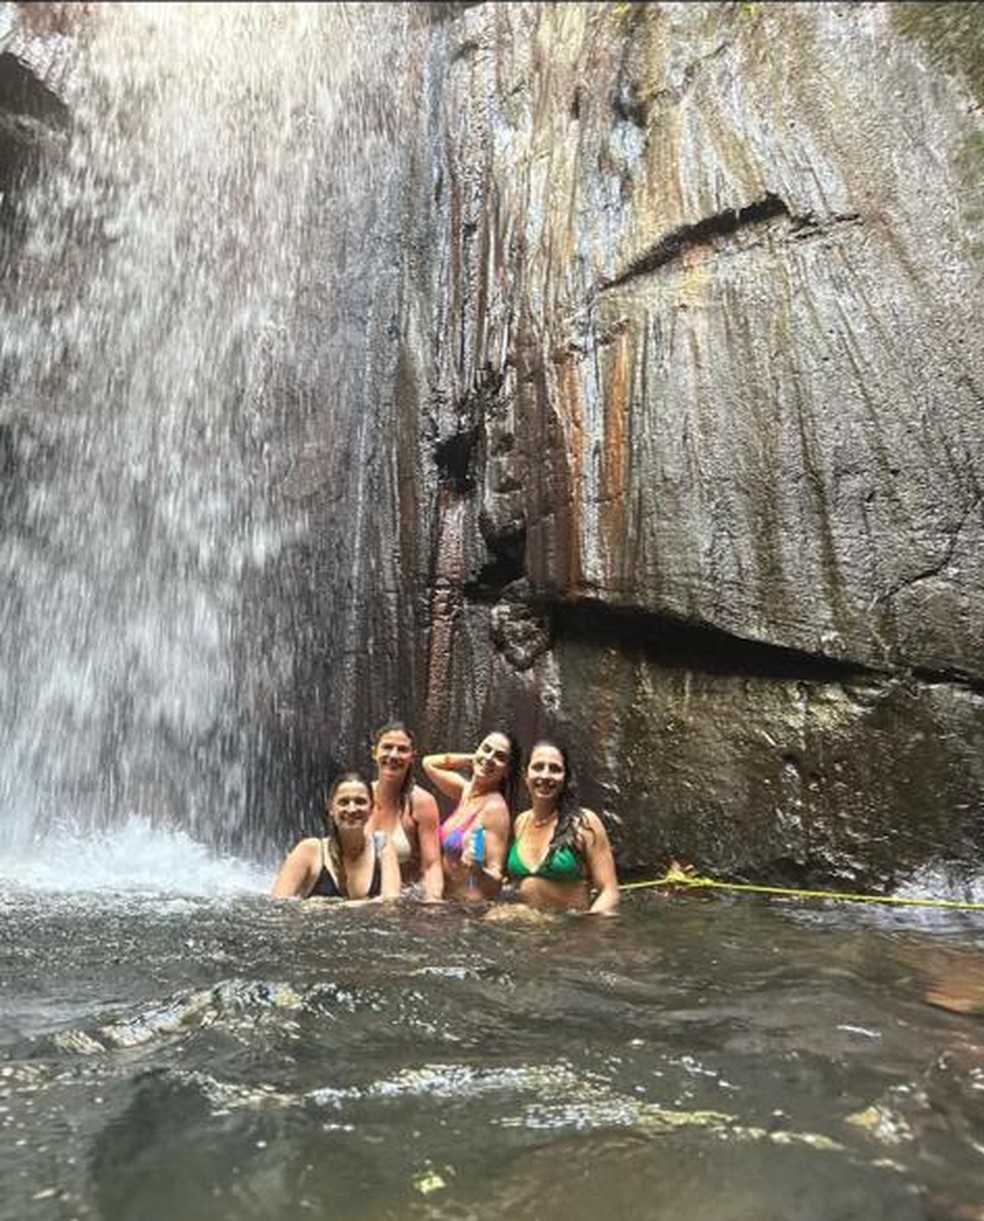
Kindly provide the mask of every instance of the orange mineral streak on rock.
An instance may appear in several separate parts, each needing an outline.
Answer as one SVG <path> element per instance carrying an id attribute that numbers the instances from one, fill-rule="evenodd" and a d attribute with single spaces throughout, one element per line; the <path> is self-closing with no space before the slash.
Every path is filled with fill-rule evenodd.
<path id="1" fill-rule="evenodd" d="M 570 471 L 570 504 L 556 506 L 558 530 L 557 546 L 563 546 L 560 528 L 566 523 L 567 553 L 566 564 L 558 564 L 557 579 L 562 582 L 566 593 L 573 594 L 582 586 L 584 573 L 583 568 L 582 531 L 584 518 L 585 442 L 585 415 L 579 363 L 573 353 L 565 353 L 557 363 L 555 409 L 561 421 L 565 437 Z"/>
<path id="2" fill-rule="evenodd" d="M 703 242 L 694 244 L 680 253 L 680 264 L 683 271 L 678 288 L 678 304 L 687 306 L 702 305 L 706 303 L 707 292 L 711 282 L 711 270 L 710 263 L 714 255 L 714 250 L 710 243 Z"/>
<path id="3" fill-rule="evenodd" d="M 629 333 L 624 330 L 616 339 L 610 350 L 610 370 L 607 384 L 604 388 L 604 436 L 602 460 L 602 513 L 607 551 L 608 576 L 620 577 L 627 546 L 627 506 L 629 495 L 630 457 L 629 453 L 631 357 Z"/>

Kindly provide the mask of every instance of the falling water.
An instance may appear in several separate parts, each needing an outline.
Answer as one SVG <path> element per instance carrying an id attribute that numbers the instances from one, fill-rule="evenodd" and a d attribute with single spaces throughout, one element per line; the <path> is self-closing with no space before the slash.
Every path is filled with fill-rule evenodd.
<path id="1" fill-rule="evenodd" d="M 331 601 L 316 584 L 342 582 L 349 554 L 325 523 L 343 535 L 347 504 L 363 495 L 348 436 L 366 434 L 359 387 L 367 371 L 366 259 L 382 229 L 381 205 L 395 172 L 391 152 L 408 6 L 292 4 L 135 4 L 82 6 L 58 45 L 67 64 L 61 91 L 72 124 L 33 185 L 17 200 L 0 287 L 0 663 L 0 848 L 21 856 L 39 840 L 143 823 L 225 849 L 261 844 L 303 784 L 299 722 L 318 720 L 331 680 L 316 660 L 331 632 Z"/>

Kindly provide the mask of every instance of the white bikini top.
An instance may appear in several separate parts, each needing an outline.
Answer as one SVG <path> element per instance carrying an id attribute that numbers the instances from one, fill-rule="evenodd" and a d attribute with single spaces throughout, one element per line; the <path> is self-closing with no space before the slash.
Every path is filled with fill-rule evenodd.
<path id="1" fill-rule="evenodd" d="M 391 841 L 395 850 L 398 860 L 401 864 L 411 859 L 413 855 L 412 845 L 400 818 L 391 836 Z"/>

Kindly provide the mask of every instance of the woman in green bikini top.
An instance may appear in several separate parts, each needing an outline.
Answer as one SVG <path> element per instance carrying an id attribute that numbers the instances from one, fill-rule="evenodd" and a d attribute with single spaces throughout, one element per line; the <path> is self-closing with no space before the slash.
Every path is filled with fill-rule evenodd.
<path id="1" fill-rule="evenodd" d="M 571 764 L 565 749 L 549 741 L 539 741 L 532 747 L 524 779 L 533 805 L 517 817 L 506 863 L 506 875 L 517 885 L 520 899 L 534 908 L 557 911 L 575 910 L 605 913 L 614 911 L 620 899 L 613 854 L 604 825 L 595 813 L 577 805 Z"/>

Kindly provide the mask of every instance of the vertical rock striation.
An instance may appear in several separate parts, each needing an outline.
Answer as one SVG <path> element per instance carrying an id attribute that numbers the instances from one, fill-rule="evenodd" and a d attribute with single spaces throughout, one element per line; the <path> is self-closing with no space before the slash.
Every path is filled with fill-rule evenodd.
<path id="1" fill-rule="evenodd" d="M 982 386 L 981 60 L 968 5 L 781 4 L 462 5 L 433 27 L 409 202 L 400 425 L 407 439 L 400 479 L 414 485 L 420 535 L 434 540 L 411 580 L 442 579 L 431 622 L 427 733 L 464 742 L 492 717 L 508 717 L 525 733 L 558 728 L 575 745 L 591 800 L 623 816 L 623 863 L 643 868 L 675 850 L 717 869 L 886 881 L 942 859 L 969 869 L 983 846 L 980 760 L 984 591 L 981 488 Z M 445 473 L 452 454 L 460 472 L 451 498 Z"/>
<path id="2" fill-rule="evenodd" d="M 526 741 L 547 730 L 571 742 L 588 804 L 622 817 L 616 836 L 623 869 L 654 870 L 673 852 L 711 871 L 883 885 L 942 864 L 967 877 L 984 848 L 984 713 L 982 508 L 984 51 L 975 6 L 964 4 L 437 3 L 399 6 L 218 6 L 200 6 L 194 61 L 141 8 L 77 5 L 21 6 L 54 26 L 0 59 L 0 232 L 6 312 L 71 325 L 73 364 L 40 327 L 51 380 L 26 345 L 0 386 L 0 557 L 8 555 L 3 629 L 13 675 L 0 698 L 5 743 L 0 808 L 29 806 L 20 781 L 51 766 L 51 724 L 86 767 L 47 789 L 141 812 L 145 776 L 167 775 L 163 814 L 222 844 L 259 846 L 295 837 L 299 809 L 316 810 L 327 769 L 362 763 L 370 722 L 398 713 L 417 726 L 423 744 L 467 746 L 491 721 L 506 720 Z M 53 723 L 37 693 L 50 662 L 33 626 L 48 594 L 88 590 L 61 608 L 86 699 Z M 85 63 L 61 28 L 93 18 L 88 54 L 111 104 L 100 110 L 84 82 L 72 87 L 84 120 L 72 136 L 58 81 Z M 111 36 L 138 14 L 183 73 Z M 71 168 L 32 196 L 26 183 L 48 152 L 70 148 Z M 148 629 L 127 663 L 133 603 L 98 611 L 115 586 L 139 600 Z M 19 249 L 33 219 L 55 234 L 49 268 Z M 146 423 L 147 479 L 111 440 Z M 126 542 L 168 535 L 173 497 L 181 509 L 177 554 Z M 217 624 L 212 654 L 170 609 L 177 598 L 200 628 Z M 229 61 L 230 29 L 245 39 L 241 74 Z M 112 530 L 91 519 L 92 486 Z M 209 71 L 238 80 L 242 103 Z"/>

